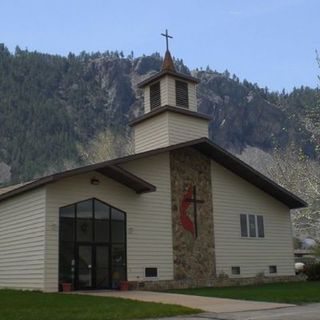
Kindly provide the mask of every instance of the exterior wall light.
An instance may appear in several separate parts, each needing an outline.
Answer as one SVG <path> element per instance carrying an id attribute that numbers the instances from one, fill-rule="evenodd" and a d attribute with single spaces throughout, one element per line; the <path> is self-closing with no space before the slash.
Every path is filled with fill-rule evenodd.
<path id="1" fill-rule="evenodd" d="M 100 180 L 96 178 L 91 178 L 91 184 L 94 185 L 99 185 L 100 184 Z"/>

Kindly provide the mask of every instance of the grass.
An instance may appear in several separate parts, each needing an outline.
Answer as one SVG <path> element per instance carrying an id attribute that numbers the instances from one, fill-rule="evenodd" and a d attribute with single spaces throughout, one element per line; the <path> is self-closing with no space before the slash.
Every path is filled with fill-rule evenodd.
<path id="1" fill-rule="evenodd" d="M 302 304 L 307 303 L 320 302 L 320 282 L 299 282 L 295 283 L 280 283 L 233 287 L 217 288 L 204 288 L 190 289 L 172 290 L 169 292 L 175 293 L 211 297 L 227 298 L 260 301 L 275 302 L 281 303 Z"/>
<path id="2" fill-rule="evenodd" d="M 197 310 L 175 305 L 141 302 L 130 300 L 115 298 L 78 295 L 68 295 L 53 293 L 45 293 L 25 291 L 7 290 L 0 290 L 0 319 L 7 320 L 95 320 L 136 319 L 192 314 L 201 312 Z"/>

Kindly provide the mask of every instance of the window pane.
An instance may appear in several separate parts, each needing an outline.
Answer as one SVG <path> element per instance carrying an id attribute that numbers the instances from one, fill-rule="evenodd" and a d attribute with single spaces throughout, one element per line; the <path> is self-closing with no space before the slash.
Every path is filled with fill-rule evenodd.
<path id="1" fill-rule="evenodd" d="M 62 242 L 61 244 L 60 242 L 59 255 L 59 279 L 60 283 L 65 282 L 69 283 L 73 283 L 74 271 L 74 262 L 75 264 L 74 255 L 74 244 L 69 242 Z"/>
<path id="2" fill-rule="evenodd" d="M 277 266 L 269 266 L 269 273 L 277 273 Z"/>
<path id="3" fill-rule="evenodd" d="M 86 200 L 88 201 L 79 202 L 77 205 L 77 218 L 92 218 L 92 200 Z"/>
<path id="4" fill-rule="evenodd" d="M 125 246 L 123 245 L 113 245 L 112 248 L 112 286 L 113 288 L 117 288 L 119 284 L 119 282 L 125 280 L 126 276 L 126 271 L 125 267 L 126 263 L 125 258 Z"/>
<path id="5" fill-rule="evenodd" d="M 113 208 L 111 210 L 111 216 L 112 220 L 111 224 L 112 242 L 120 242 L 120 243 L 125 241 L 125 217 L 124 213 L 120 211 Z"/>
<path id="6" fill-rule="evenodd" d="M 255 219 L 255 215 L 249 215 L 249 229 L 250 237 L 256 237 L 256 230 Z"/>
<path id="7" fill-rule="evenodd" d="M 241 214 L 240 217 L 241 232 L 241 236 L 244 237 L 248 237 L 247 222 L 247 215 L 243 214 Z"/>
<path id="8" fill-rule="evenodd" d="M 109 278 L 109 269 L 105 269 L 97 268 L 96 271 L 96 289 L 105 289 L 110 287 Z M 116 286 L 115 288 L 117 288 Z"/>
<path id="9" fill-rule="evenodd" d="M 109 267 L 109 247 L 107 246 L 96 246 L 96 268 L 108 269 Z"/>
<path id="10" fill-rule="evenodd" d="M 92 241 L 92 200 L 88 200 L 88 201 L 81 202 L 77 204 L 77 240 L 80 241 Z"/>
<path id="11" fill-rule="evenodd" d="M 121 281 L 125 281 L 126 279 L 126 272 L 125 267 L 121 267 L 115 266 L 117 267 L 113 267 L 112 274 L 112 289 L 118 289 Z"/>
<path id="12" fill-rule="evenodd" d="M 257 216 L 257 221 L 258 233 L 258 237 L 264 237 L 264 225 L 263 216 Z"/>
<path id="13" fill-rule="evenodd" d="M 232 274 L 236 275 L 240 275 L 240 267 L 236 266 L 231 268 L 232 272 Z"/>
<path id="14" fill-rule="evenodd" d="M 153 267 L 147 267 L 149 268 L 145 268 L 145 277 L 157 277 L 158 275 L 158 269 Z"/>
<path id="15" fill-rule="evenodd" d="M 115 266 L 124 266 L 125 264 L 125 246 L 123 245 L 113 245 L 112 248 L 112 265 Z"/>
<path id="16" fill-rule="evenodd" d="M 109 242 L 109 225 L 110 207 L 107 205 L 99 201 L 95 200 L 95 207 L 94 205 L 95 211 L 95 241 L 98 242 Z"/>
<path id="17" fill-rule="evenodd" d="M 66 207 L 60 209 L 60 237 L 61 241 L 73 241 L 74 239 L 74 234 L 75 214 L 75 207 L 76 206 L 73 205 Z"/>
<path id="18" fill-rule="evenodd" d="M 80 245 L 78 251 L 78 256 L 79 262 L 78 260 L 79 268 L 80 269 L 88 269 L 89 266 L 92 266 L 92 246 L 88 245 Z"/>
<path id="19" fill-rule="evenodd" d="M 86 288 L 88 288 L 92 286 L 92 246 L 88 245 L 80 245 L 78 249 L 78 278 L 79 284 L 78 282 L 79 289 Z"/>

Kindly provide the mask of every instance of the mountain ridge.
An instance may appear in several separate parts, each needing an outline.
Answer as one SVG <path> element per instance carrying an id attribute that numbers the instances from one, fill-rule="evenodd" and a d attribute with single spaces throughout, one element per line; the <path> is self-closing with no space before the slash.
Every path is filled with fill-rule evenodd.
<path id="1" fill-rule="evenodd" d="M 131 132 L 127 125 L 130 120 L 142 114 L 142 92 L 135 84 L 161 69 L 162 59 L 158 53 L 135 58 L 131 55 L 124 57 L 122 53 L 116 52 L 70 54 L 66 57 L 22 50 L 18 48 L 13 55 L 4 45 L 0 45 L 0 183 L 13 183 L 20 182 L 51 173 L 97 161 L 112 156 L 120 156 L 128 152 L 126 143 L 130 138 Z M 221 146 L 236 154 L 240 154 L 248 147 L 258 148 L 268 153 L 277 147 L 284 148 L 290 144 L 294 144 L 306 154 L 315 158 L 319 157 L 312 139 L 312 130 L 306 126 L 305 111 L 313 107 L 317 100 L 319 90 L 301 87 L 290 93 L 279 93 L 271 92 L 245 80 L 241 82 L 235 75 L 231 76 L 227 71 L 221 74 L 208 68 L 204 70 L 189 70 L 180 59 L 175 59 L 176 68 L 181 72 L 191 74 L 200 80 L 197 91 L 199 111 L 214 116 L 209 131 L 210 138 Z M 90 154 L 98 153 L 109 140 L 113 142 L 105 152 L 91 159 Z M 119 139 L 122 147 L 113 148 Z"/>

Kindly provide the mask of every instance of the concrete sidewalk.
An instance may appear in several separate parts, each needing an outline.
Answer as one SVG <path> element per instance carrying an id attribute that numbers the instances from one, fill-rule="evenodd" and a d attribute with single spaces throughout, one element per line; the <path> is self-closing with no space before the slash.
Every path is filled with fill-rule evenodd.
<path id="1" fill-rule="evenodd" d="M 179 316 L 167 318 L 153 319 L 148 320 L 320 320 L 320 303 L 315 303 L 313 304 L 276 309 L 261 310 L 257 311 L 250 311 L 230 313 L 218 313 L 220 314 L 212 313 L 201 313 L 196 315 L 186 316 Z"/>
<path id="2" fill-rule="evenodd" d="M 172 304 L 180 305 L 188 307 L 202 310 L 206 312 L 219 314 L 218 313 L 246 311 L 259 310 L 263 310 L 290 307 L 294 305 L 285 304 L 262 302 L 229 299 L 206 297 L 167 293 L 143 291 L 80 291 L 73 293 L 99 296 L 114 297 L 149 302 Z"/>

